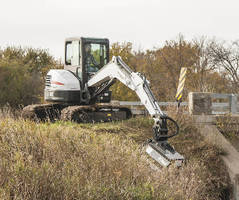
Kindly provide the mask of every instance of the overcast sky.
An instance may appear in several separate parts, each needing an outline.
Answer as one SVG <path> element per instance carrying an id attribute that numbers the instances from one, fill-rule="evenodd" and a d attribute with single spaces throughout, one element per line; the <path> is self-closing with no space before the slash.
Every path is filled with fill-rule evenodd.
<path id="1" fill-rule="evenodd" d="M 179 33 L 183 34 L 185 38 L 190 40 L 194 37 L 204 36 L 213 37 L 230 41 L 239 39 L 239 0 L 130 0 L 0 0 L 0 47 L 4 47 L 9 45 L 24 46 L 48 49 L 51 54 L 57 58 L 63 58 L 63 50 L 64 40 L 66 37 L 77 36 L 106 37 L 110 39 L 111 43 L 117 41 L 121 42 L 128 41 L 132 42 L 136 48 L 146 49 L 156 47 L 162 45 L 167 40 L 175 39 Z"/>

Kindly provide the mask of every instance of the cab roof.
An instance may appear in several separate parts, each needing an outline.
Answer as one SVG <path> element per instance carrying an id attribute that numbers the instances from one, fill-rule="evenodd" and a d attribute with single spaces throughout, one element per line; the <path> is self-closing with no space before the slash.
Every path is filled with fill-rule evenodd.
<path id="1" fill-rule="evenodd" d="M 92 42 L 90 41 L 95 42 L 93 41 L 98 42 L 108 42 L 110 41 L 106 38 L 100 38 L 86 37 L 70 37 L 65 39 L 66 42 L 78 40 L 80 41 L 81 40 L 85 40 L 87 43 L 87 41 Z"/>

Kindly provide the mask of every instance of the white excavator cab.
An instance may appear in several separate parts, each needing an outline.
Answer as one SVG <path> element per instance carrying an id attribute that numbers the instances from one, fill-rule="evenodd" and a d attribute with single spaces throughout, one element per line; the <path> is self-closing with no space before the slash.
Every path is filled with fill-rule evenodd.
<path id="1" fill-rule="evenodd" d="M 78 78 L 82 81 L 82 85 L 84 86 L 85 84 L 95 73 L 109 62 L 109 40 L 105 38 L 101 39 L 97 38 L 87 38 L 81 37 L 79 38 L 67 38 L 65 41 L 65 58 L 64 69 L 69 70 L 76 74 Z"/>

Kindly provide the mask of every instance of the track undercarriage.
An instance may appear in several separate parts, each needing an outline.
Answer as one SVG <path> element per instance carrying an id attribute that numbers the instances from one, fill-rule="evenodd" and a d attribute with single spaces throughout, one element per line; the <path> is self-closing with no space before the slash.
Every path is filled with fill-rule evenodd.
<path id="1" fill-rule="evenodd" d="M 53 104 L 42 104 L 30 105 L 24 108 L 22 112 L 22 117 L 26 119 L 30 119 L 36 121 L 55 121 L 59 120 L 66 121 L 72 121 L 80 123 L 108 122 L 111 121 L 124 120 L 130 118 L 132 115 L 130 109 L 123 107 L 118 106 L 114 106 L 110 104 L 90 105 L 73 105 L 59 104 L 55 103 Z"/>

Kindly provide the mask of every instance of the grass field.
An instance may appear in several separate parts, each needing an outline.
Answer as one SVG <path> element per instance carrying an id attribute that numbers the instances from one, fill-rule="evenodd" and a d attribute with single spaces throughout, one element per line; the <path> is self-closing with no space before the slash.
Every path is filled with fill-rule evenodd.
<path id="1" fill-rule="evenodd" d="M 153 171 L 149 166 L 149 159 L 144 150 L 145 140 L 152 137 L 152 121 L 147 118 L 133 118 L 128 121 L 97 124 L 79 124 L 68 122 L 46 123 L 36 123 L 19 118 L 15 119 L 11 112 L 2 111 L 0 115 L 0 199 L 22 199 L 26 200 L 41 199 L 62 199 L 66 200 L 75 199 L 157 199 L 164 200 L 173 199 L 210 200 L 227 199 L 231 187 L 228 175 L 219 154 L 224 153 L 205 142 L 193 125 L 190 117 L 182 114 L 171 116 L 177 119 L 181 128 L 181 134 L 169 141 L 186 159 L 185 164 L 179 169 L 172 165 L 168 168 L 163 168 L 159 171 Z"/>

